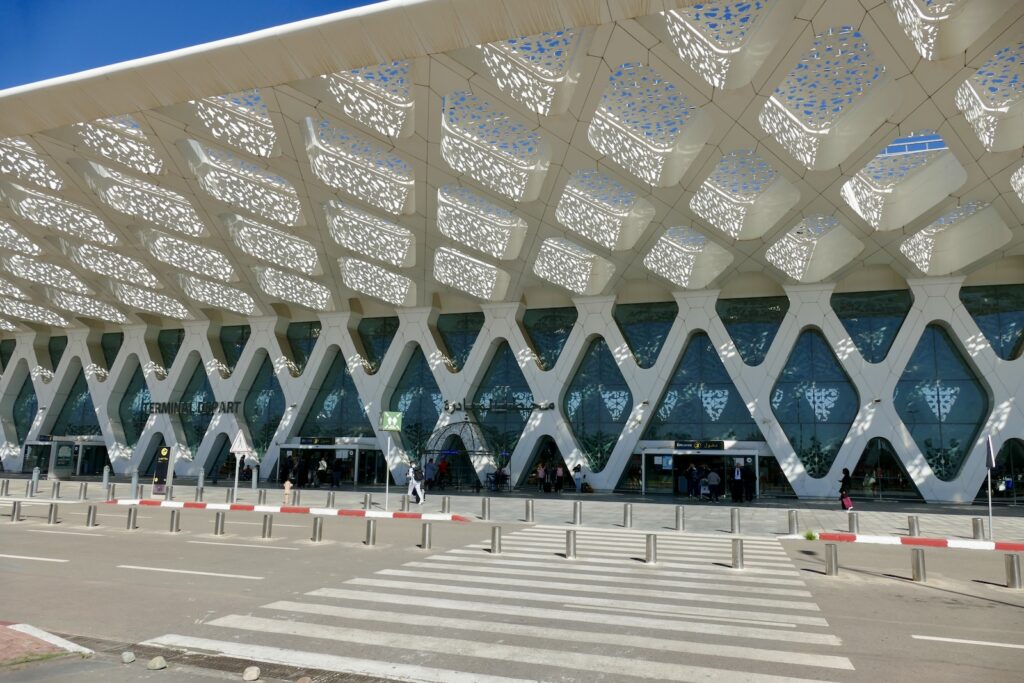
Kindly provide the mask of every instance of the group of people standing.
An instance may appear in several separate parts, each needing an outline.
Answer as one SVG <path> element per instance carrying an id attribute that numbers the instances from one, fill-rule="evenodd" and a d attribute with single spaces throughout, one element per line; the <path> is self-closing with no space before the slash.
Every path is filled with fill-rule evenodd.
<path id="1" fill-rule="evenodd" d="M 559 493 L 566 487 L 569 477 L 569 472 L 563 463 L 552 466 L 542 462 L 537 465 L 535 472 L 535 478 L 539 492 L 552 492 Z M 572 470 L 572 476 L 571 480 L 577 493 L 581 491 L 583 475 L 581 465 L 577 464 Z"/>
<path id="2" fill-rule="evenodd" d="M 727 489 L 733 503 L 750 502 L 754 500 L 756 489 L 756 474 L 750 466 L 737 464 L 720 471 L 704 463 L 700 468 L 691 463 L 680 476 L 679 489 L 681 494 L 684 490 L 689 499 L 705 499 L 717 504 Z"/>

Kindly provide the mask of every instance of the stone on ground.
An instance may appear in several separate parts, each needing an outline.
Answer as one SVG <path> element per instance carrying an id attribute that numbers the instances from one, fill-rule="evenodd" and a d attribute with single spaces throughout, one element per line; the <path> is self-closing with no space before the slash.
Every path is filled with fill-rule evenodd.
<path id="1" fill-rule="evenodd" d="M 160 656 L 156 656 L 149 661 L 147 665 L 147 670 L 161 670 L 167 668 L 167 663 L 164 657 Z"/>
<path id="2" fill-rule="evenodd" d="M 259 667 L 255 666 L 249 666 L 244 670 L 243 675 L 243 681 L 255 681 L 259 680 L 261 671 Z"/>
<path id="3" fill-rule="evenodd" d="M 132 663 L 136 661 L 136 657 L 134 653 L 130 651 L 126 651 L 121 654 L 121 659 L 122 663 L 127 664 Z"/>

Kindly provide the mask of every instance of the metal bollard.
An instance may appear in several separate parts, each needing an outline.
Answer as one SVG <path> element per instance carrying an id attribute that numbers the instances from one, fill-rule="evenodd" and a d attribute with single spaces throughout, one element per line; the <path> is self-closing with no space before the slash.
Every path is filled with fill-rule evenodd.
<path id="1" fill-rule="evenodd" d="M 225 514 L 222 510 L 215 513 L 214 530 L 214 535 L 224 535 L 225 531 Z"/>
<path id="2" fill-rule="evenodd" d="M 174 533 L 180 533 L 180 510 L 176 509 L 172 509 L 170 516 L 169 532 L 173 534 Z"/>
<path id="3" fill-rule="evenodd" d="M 908 535 L 912 537 L 916 537 L 920 536 L 920 528 L 919 517 L 915 515 L 916 516 L 908 516 Z"/>
<path id="4" fill-rule="evenodd" d="M 109 465 L 105 465 L 103 469 L 103 473 L 102 482 L 103 487 L 105 490 L 110 483 L 110 474 L 111 470 Z"/>
<path id="5" fill-rule="evenodd" d="M 859 533 L 859 513 L 853 512 L 848 513 L 848 523 L 849 533 L 855 534 Z"/>
<path id="6" fill-rule="evenodd" d="M 40 477 L 40 467 L 33 467 L 30 483 L 30 496 L 34 497 L 38 491 L 38 485 Z"/>
<path id="7" fill-rule="evenodd" d="M 1006 554 L 1005 558 L 1006 578 L 1007 588 L 1017 590 L 1024 589 L 1024 583 L 1022 583 L 1021 562 L 1021 556 L 1016 554 Z"/>
<path id="8" fill-rule="evenodd" d="M 985 538 L 985 523 L 984 518 L 978 517 L 974 517 L 972 520 L 973 539 L 980 540 Z"/>
<path id="9" fill-rule="evenodd" d="M 400 508 L 402 512 L 408 512 L 410 508 L 409 509 L 410 503 L 410 499 L 407 494 L 403 494 L 401 498 L 401 508 Z"/>
<path id="10" fill-rule="evenodd" d="M 138 484 L 134 486 L 134 497 L 137 499 L 142 499 L 144 496 L 144 484 Z"/>
<path id="11" fill-rule="evenodd" d="M 491 516 L 490 507 L 490 498 L 484 497 L 481 501 L 481 518 L 484 520 L 490 520 Z"/>
<path id="12" fill-rule="evenodd" d="M 9 488 L 9 480 L 4 480 L 0 481 L 0 496 L 6 496 L 10 494 L 8 494 Z"/>
<path id="13" fill-rule="evenodd" d="M 93 527 L 97 526 L 96 518 L 97 514 L 97 505 L 89 505 L 87 508 L 86 521 L 85 523 L 86 527 Z"/>
<path id="14" fill-rule="evenodd" d="M 788 531 L 789 535 L 799 535 L 799 519 L 797 510 L 788 510 L 788 525 L 789 529 Z"/>
<path id="15" fill-rule="evenodd" d="M 107 501 L 115 500 L 116 490 L 116 484 L 110 483 L 106 485 L 107 491 Z"/>
<path id="16" fill-rule="evenodd" d="M 52 525 L 58 524 L 58 504 L 52 502 L 49 506 L 47 524 Z"/>
<path id="17" fill-rule="evenodd" d="M 292 506 L 300 506 L 301 493 L 299 489 L 295 488 L 296 489 L 292 489 Z"/>
<path id="18" fill-rule="evenodd" d="M 566 540 L 565 555 L 566 559 L 576 559 L 577 556 L 576 551 L 576 543 L 577 539 L 576 530 L 572 529 L 566 530 Z"/>
<path id="19" fill-rule="evenodd" d="M 167 485 L 165 488 L 164 499 L 169 501 L 173 499 L 173 485 Z"/>
<path id="20" fill-rule="evenodd" d="M 502 550 L 501 545 L 501 526 L 493 526 L 491 530 L 491 544 L 490 551 L 492 555 L 497 554 L 501 554 Z"/>
<path id="21" fill-rule="evenodd" d="M 372 505 L 372 493 L 365 493 L 363 500 L 363 510 L 370 510 Z"/>
<path id="22" fill-rule="evenodd" d="M 259 487 L 259 467 L 258 465 L 252 468 L 251 485 L 251 490 L 257 490 Z"/>
<path id="23" fill-rule="evenodd" d="M 139 474 L 137 469 L 134 469 L 132 473 L 131 480 L 131 491 L 138 491 L 139 482 Z"/>
<path id="24" fill-rule="evenodd" d="M 837 545 L 834 543 L 827 543 L 825 547 L 825 559 L 826 567 L 825 572 L 826 576 L 837 576 L 839 571 Z"/>
<path id="25" fill-rule="evenodd" d="M 30 481 L 26 481 L 25 493 L 24 497 L 27 498 L 32 496 L 32 482 Z"/>
<path id="26" fill-rule="evenodd" d="M 318 543 L 322 541 L 323 529 L 323 518 L 318 516 L 313 518 L 313 528 L 311 538 L 310 540 L 315 543 Z"/>
<path id="27" fill-rule="evenodd" d="M 273 515 L 268 513 L 263 515 L 261 538 L 268 539 L 272 537 Z"/>
<path id="28" fill-rule="evenodd" d="M 60 499 L 60 487 L 61 481 L 54 481 L 51 490 L 51 499 Z"/>
<path id="29" fill-rule="evenodd" d="M 446 495 L 442 497 L 442 505 L 441 512 L 445 514 L 451 514 L 451 504 L 450 497 Z"/>
<path id="30" fill-rule="evenodd" d="M 741 532 L 740 509 L 738 508 L 731 508 L 730 514 L 731 522 L 731 533 L 737 534 Z"/>
<path id="31" fill-rule="evenodd" d="M 623 507 L 623 522 L 622 526 L 625 528 L 632 528 L 632 503 L 626 503 Z"/>
<path id="32" fill-rule="evenodd" d="M 646 534 L 646 547 L 645 562 L 648 564 L 657 564 L 657 538 L 656 534 Z"/>
<path id="33" fill-rule="evenodd" d="M 205 484 L 205 471 L 200 468 L 197 479 L 196 488 L 200 489 L 204 488 Z"/>
<path id="34" fill-rule="evenodd" d="M 681 532 L 685 530 L 685 513 L 683 505 L 678 505 L 675 509 L 675 530 Z"/>
<path id="35" fill-rule="evenodd" d="M 582 511 L 582 501 L 575 501 L 573 508 L 573 525 L 579 526 L 582 525 L 583 518 Z"/>
<path id="36" fill-rule="evenodd" d="M 196 502 L 202 502 L 204 494 L 204 489 L 202 486 L 198 486 L 195 490 L 195 494 L 194 498 Z"/>
<path id="37" fill-rule="evenodd" d="M 376 520 L 374 519 L 367 520 L 366 529 L 365 545 L 370 546 L 374 546 L 376 543 Z"/>
<path id="38" fill-rule="evenodd" d="M 225 490 L 225 503 L 230 504 L 235 502 L 233 498 L 234 491 L 231 487 Z"/>
<path id="39" fill-rule="evenodd" d="M 265 505 L 267 496 L 267 489 L 259 489 L 257 495 L 257 505 Z"/>
<path id="40" fill-rule="evenodd" d="M 525 503 L 525 522 L 529 523 L 533 523 L 535 518 L 534 515 L 534 501 L 531 499 L 527 499 Z"/>
<path id="41" fill-rule="evenodd" d="M 138 513 L 138 508 L 134 506 L 130 506 L 128 509 L 127 518 L 127 522 L 126 527 L 128 531 L 136 530 L 138 527 L 137 519 Z"/>
<path id="42" fill-rule="evenodd" d="M 11 522 L 17 522 L 21 521 L 21 501 L 12 501 L 11 518 Z"/>
<path id="43" fill-rule="evenodd" d="M 732 565 L 734 569 L 742 570 L 744 567 L 744 558 L 743 539 L 732 539 Z"/>
<path id="44" fill-rule="evenodd" d="M 327 495 L 325 507 L 330 508 L 335 508 L 335 492 L 327 492 Z"/>
<path id="45" fill-rule="evenodd" d="M 79 501 L 83 501 L 87 499 L 87 494 L 88 482 L 81 482 L 79 486 L 79 490 L 78 499 Z"/>
<path id="46" fill-rule="evenodd" d="M 926 583 L 927 581 L 924 549 L 920 548 L 912 548 L 912 580 L 915 582 Z"/>
<path id="47" fill-rule="evenodd" d="M 431 523 L 427 522 L 422 525 L 421 540 L 420 549 L 427 550 L 431 549 L 432 543 L 432 532 Z"/>

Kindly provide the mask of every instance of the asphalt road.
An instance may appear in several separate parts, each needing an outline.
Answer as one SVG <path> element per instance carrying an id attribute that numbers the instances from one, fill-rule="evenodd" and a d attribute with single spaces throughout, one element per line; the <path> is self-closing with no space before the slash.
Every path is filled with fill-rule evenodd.
<path id="1" fill-rule="evenodd" d="M 915 679 L 934 681 L 1019 681 L 1024 675 L 1024 593 L 1006 590 L 1002 553 L 941 549 L 927 551 L 928 584 L 911 583 L 909 548 L 840 544 L 840 576 L 824 577 L 822 542 L 747 540 L 747 570 L 731 570 L 730 535 L 660 534 L 658 565 L 644 565 L 644 534 L 622 530 L 580 528 L 579 558 L 563 559 L 565 525 L 505 525 L 502 556 L 489 554 L 490 524 L 433 523 L 433 549 L 419 549 L 421 523 L 407 520 L 379 520 L 376 547 L 364 546 L 365 519 L 325 518 L 323 543 L 311 543 L 309 516 L 276 515 L 273 540 L 260 540 L 261 514 L 229 512 L 225 536 L 212 536 L 212 512 L 183 510 L 179 535 L 167 533 L 169 511 L 142 508 L 137 532 L 124 530 L 125 510 L 101 510 L 100 526 L 88 531 L 69 508 L 62 524 L 0 522 L 0 574 L 5 578 L 0 620 L 28 623 L 72 638 L 102 652 L 94 660 L 48 662 L 0 674 L 10 681 L 74 680 L 87 681 L 224 679 L 228 670 L 237 679 L 247 660 L 263 658 L 267 679 L 295 680 L 307 670 L 323 681 L 420 680 L 472 681 L 555 680 L 563 681 L 758 680 L 773 675 L 788 680 L 881 681 Z M 147 673 L 140 662 L 125 668 L 112 658 L 130 644 L 143 656 L 191 639 L 195 651 L 232 653 L 237 657 L 172 657 L 171 671 Z"/>

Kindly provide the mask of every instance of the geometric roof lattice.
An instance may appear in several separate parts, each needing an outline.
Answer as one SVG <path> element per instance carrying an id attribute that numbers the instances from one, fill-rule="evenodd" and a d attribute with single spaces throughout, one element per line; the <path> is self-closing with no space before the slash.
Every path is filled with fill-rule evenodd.
<path id="1" fill-rule="evenodd" d="M 597 295 L 604 289 L 614 272 L 614 265 L 606 259 L 564 238 L 547 238 L 543 242 L 533 267 L 535 275 L 580 295 Z"/>
<path id="2" fill-rule="evenodd" d="M 0 174 L 12 175 L 20 180 L 30 182 L 54 191 L 62 189 L 63 181 L 47 162 L 35 151 L 31 145 L 22 138 L 13 137 L 0 140 Z"/>
<path id="3" fill-rule="evenodd" d="M 190 320 L 192 316 L 186 307 L 174 298 L 124 283 L 112 283 L 112 289 L 116 298 L 122 303 L 130 307 L 171 318 L 182 320 Z"/>
<path id="4" fill-rule="evenodd" d="M 84 294 L 88 294 L 91 290 L 82 280 L 66 269 L 46 261 L 42 261 L 19 254 L 14 254 L 0 259 L 4 269 L 17 277 L 34 282 Z"/>
<path id="5" fill-rule="evenodd" d="M 889 0 L 897 20 L 921 56 L 930 60 L 948 59 L 962 52 L 994 23 L 1011 7 L 1014 0 L 990 0 L 986 2 L 970 2 L 963 0 Z"/>
<path id="6" fill-rule="evenodd" d="M 4 195 L 12 209 L 19 217 L 45 227 L 48 227 L 85 240 L 107 245 L 117 244 L 118 238 L 97 214 L 78 204 L 30 190 L 14 184 L 0 185 L 0 195 Z"/>
<path id="7" fill-rule="evenodd" d="M 70 322 L 66 319 L 54 312 L 34 304 L 4 298 L 0 298 L 0 314 L 27 321 L 63 328 L 70 326 Z"/>
<path id="8" fill-rule="evenodd" d="M 235 147 L 258 156 L 269 157 L 273 151 L 276 139 L 276 132 L 268 112 L 267 106 L 258 88 L 234 93 L 209 97 L 190 102 L 195 108 L 196 115 L 213 137 Z"/>
<path id="9" fill-rule="evenodd" d="M 633 247 L 655 215 L 655 209 L 650 203 L 612 178 L 598 171 L 580 170 L 573 174 L 567 183 L 556 210 L 556 218 L 558 222 L 576 233 L 612 250 L 625 250 Z"/>
<path id="10" fill-rule="evenodd" d="M 405 137 L 413 132 L 415 100 L 411 97 L 410 61 L 395 61 L 389 63 L 359 68 L 354 70 L 323 75 L 329 90 L 345 114 L 354 120 L 384 135 L 395 138 Z"/>
<path id="11" fill-rule="evenodd" d="M 510 281 L 508 273 L 492 265 L 449 247 L 441 247 L 435 253 L 433 276 L 440 282 L 486 301 L 499 301 L 503 299 Z"/>
<path id="12" fill-rule="evenodd" d="M 589 42 L 589 33 L 581 29 L 566 28 L 561 30 L 530 36 L 521 36 L 480 46 L 484 62 L 499 88 L 531 110 L 542 115 L 555 115 L 564 113 L 568 106 L 578 78 L 577 58 L 584 53 Z"/>
<path id="13" fill-rule="evenodd" d="M 50 289 L 47 294 L 51 302 L 57 307 L 85 317 L 94 318 L 120 324 L 127 322 L 127 318 L 112 305 L 93 298 L 56 289 Z"/>
<path id="14" fill-rule="evenodd" d="M 644 259 L 644 265 L 650 270 L 681 288 L 701 289 L 705 287 L 720 274 L 734 260 L 731 253 L 692 228 L 680 227 L 668 228 Z"/>
<path id="15" fill-rule="evenodd" d="M 231 281 L 234 277 L 234 269 L 230 259 L 221 252 L 153 230 L 144 233 L 144 241 L 151 254 L 159 260 L 171 266 L 184 269 L 223 281 Z"/>
<path id="16" fill-rule="evenodd" d="M 41 252 L 41 248 L 27 237 L 17 230 L 9 223 L 0 218 L 0 248 L 18 252 L 30 255 L 36 255 Z"/>
<path id="17" fill-rule="evenodd" d="M 258 312 L 255 302 L 251 296 L 243 291 L 229 286 L 195 277 L 191 275 L 181 274 L 179 277 L 183 292 L 193 300 L 244 315 L 252 315 Z"/>
<path id="18" fill-rule="evenodd" d="M 130 114 L 100 119 L 87 123 L 80 123 L 75 126 L 82 143 L 92 151 L 108 159 L 145 174 L 159 174 L 163 169 L 163 162 L 149 142 L 137 121 Z"/>
<path id="19" fill-rule="evenodd" d="M 314 310 L 330 310 L 332 306 L 332 297 L 330 291 L 321 284 L 305 278 L 270 267 L 254 266 L 258 282 L 263 291 L 270 296 L 301 305 Z"/>
<path id="20" fill-rule="evenodd" d="M 847 227 L 831 216 L 817 214 L 807 217 L 770 246 L 766 253 L 768 261 L 795 280 L 802 283 L 818 282 L 848 264 L 864 247 L 863 243 L 854 236 Z"/>
<path id="21" fill-rule="evenodd" d="M 318 275 L 321 271 L 315 247 L 306 241 L 277 229 L 238 215 L 223 215 L 222 219 L 232 235 L 235 245 L 246 254 L 274 264 L 293 269 L 308 275 Z"/>
<path id="22" fill-rule="evenodd" d="M 160 288 L 160 282 L 156 275 L 147 267 L 137 260 L 114 251 L 89 244 L 77 246 L 62 241 L 62 245 L 72 260 L 80 266 L 95 273 L 150 288 Z"/>
<path id="23" fill-rule="evenodd" d="M 349 288 L 355 291 L 397 306 L 414 306 L 416 298 L 416 283 L 410 278 L 397 274 L 377 265 L 355 258 L 340 258 L 339 263 L 344 283 Z"/>
<path id="24" fill-rule="evenodd" d="M 436 222 L 440 232 L 451 239 L 478 251 L 502 260 L 514 259 L 518 257 L 527 233 L 528 226 L 524 219 L 466 188 L 447 185 L 438 188 Z"/>
<path id="25" fill-rule="evenodd" d="M 1012 238 L 1011 231 L 991 204 L 972 200 L 943 215 L 901 243 L 899 249 L 924 275 L 947 275 L 964 267 L 1003 246 Z"/>
<path id="26" fill-rule="evenodd" d="M 352 251 L 398 267 L 411 267 L 415 262 L 415 242 L 411 232 L 400 226 L 377 217 L 369 213 L 335 200 L 325 204 L 324 209 L 332 236 L 338 244 Z"/>
<path id="27" fill-rule="evenodd" d="M 985 150 L 997 152 L 1013 150 L 1024 145 L 1024 41 L 1000 48 L 971 76 L 962 83 L 955 93 L 955 105 L 964 115 Z"/>
<path id="28" fill-rule="evenodd" d="M 16 286 L 6 280 L 0 279 L 0 295 L 11 298 L 22 300 L 26 300 L 30 298 L 30 296 Z"/>

